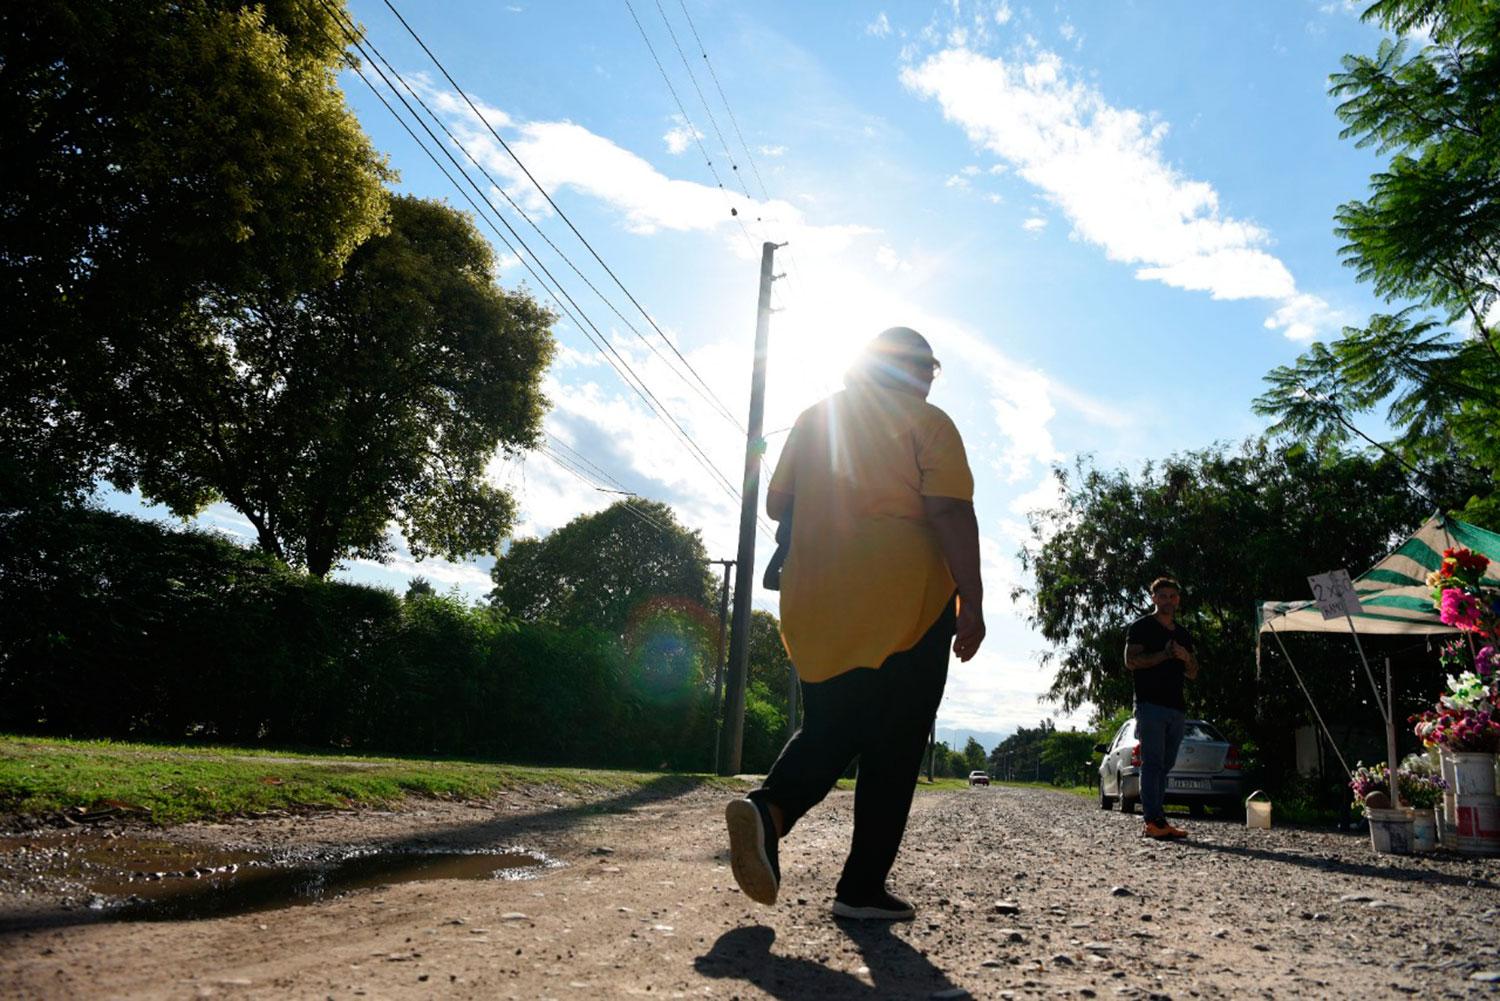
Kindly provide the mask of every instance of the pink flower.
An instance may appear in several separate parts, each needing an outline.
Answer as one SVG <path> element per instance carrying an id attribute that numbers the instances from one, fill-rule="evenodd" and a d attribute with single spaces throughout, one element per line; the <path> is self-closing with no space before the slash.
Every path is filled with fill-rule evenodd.
<path id="1" fill-rule="evenodd" d="M 1449 588 L 1443 592 L 1439 618 L 1444 623 L 1466 631 L 1477 631 L 1480 626 L 1480 609 L 1478 601 L 1472 596 L 1456 588 Z"/>

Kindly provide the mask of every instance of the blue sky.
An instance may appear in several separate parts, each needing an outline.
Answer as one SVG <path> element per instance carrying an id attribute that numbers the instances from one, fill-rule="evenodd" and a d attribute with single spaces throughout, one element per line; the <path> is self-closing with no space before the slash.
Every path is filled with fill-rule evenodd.
<path id="1" fill-rule="evenodd" d="M 1250 405 L 1267 371 L 1376 305 L 1339 260 L 1331 218 L 1338 203 L 1361 195 L 1378 160 L 1341 139 L 1326 81 L 1344 53 L 1373 51 L 1381 36 L 1346 2 L 1033 4 L 996 0 L 898 4 L 644 0 L 406 3 L 399 8 L 500 134 L 733 414 L 746 413 L 760 240 L 784 241 L 770 347 L 767 413 L 771 461 L 797 412 L 836 386 L 859 345 L 887 325 L 907 324 L 927 333 L 945 367 L 930 399 L 954 416 L 970 447 L 985 554 L 989 640 L 977 660 L 952 670 L 939 726 L 999 732 L 1055 713 L 1035 701 L 1050 679 L 1035 663 L 1043 644 L 1008 599 L 1028 510 L 1049 500 L 1049 466 L 1085 453 L 1112 467 L 1261 432 Z M 493 199 L 721 472 L 737 481 L 744 435 L 696 393 L 655 334 L 379 0 L 350 0 L 370 39 L 509 194 L 655 347 L 652 351 L 502 201 Z M 558 323 L 559 357 L 548 375 L 549 435 L 639 494 L 672 504 L 716 556 L 733 556 L 738 508 L 569 322 Z M 523 536 L 543 533 L 614 500 L 542 455 L 496 459 L 490 472 L 519 496 Z M 343 75 L 349 101 L 410 192 L 466 204 L 357 77 Z M 481 596 L 488 561 L 459 566 L 400 558 L 387 567 L 353 563 L 341 575 L 400 588 L 413 573 Z M 234 512 L 216 506 L 202 520 L 241 535 L 247 528 Z M 503 283 L 535 285 L 502 247 Z M 686 112 L 684 117 L 632 17 L 632 8 Z M 726 185 L 719 191 L 699 142 Z"/>

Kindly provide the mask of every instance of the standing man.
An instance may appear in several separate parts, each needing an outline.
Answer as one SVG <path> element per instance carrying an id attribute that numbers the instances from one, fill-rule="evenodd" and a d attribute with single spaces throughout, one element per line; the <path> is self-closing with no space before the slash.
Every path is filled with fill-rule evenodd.
<path id="1" fill-rule="evenodd" d="M 767 512 L 776 521 L 792 519 L 791 542 L 781 579 L 781 634 L 802 682 L 804 717 L 759 789 L 726 807 L 733 873 L 743 893 L 759 903 L 774 904 L 780 885 L 777 842 L 826 794 L 856 756 L 859 760 L 851 848 L 835 891 L 834 916 L 854 919 L 909 920 L 915 908 L 889 892 L 885 884 L 903 836 L 925 746 L 945 685 L 950 648 L 964 662 L 973 657 L 985 635 L 977 523 L 972 502 L 973 480 L 961 438 L 950 417 L 925 401 L 939 366 L 925 337 L 898 326 L 876 336 L 844 378 L 846 388 L 800 414 L 768 487 Z"/>
<path id="2" fill-rule="evenodd" d="M 1136 734 L 1141 750 L 1140 795 L 1145 821 L 1143 835 L 1152 838 L 1186 838 L 1188 832 L 1167 822 L 1164 805 L 1167 774 L 1175 762 L 1185 729 L 1184 679 L 1196 679 L 1198 672 L 1193 640 L 1188 631 L 1174 620 L 1181 601 L 1180 587 L 1174 579 L 1160 576 L 1149 585 L 1155 612 L 1139 618 L 1128 628 L 1125 662 L 1134 679 Z"/>

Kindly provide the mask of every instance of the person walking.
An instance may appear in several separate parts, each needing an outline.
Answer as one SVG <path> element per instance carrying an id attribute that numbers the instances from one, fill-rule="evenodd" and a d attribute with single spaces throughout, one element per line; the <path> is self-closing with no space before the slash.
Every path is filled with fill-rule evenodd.
<path id="1" fill-rule="evenodd" d="M 1136 737 L 1140 745 L 1140 798 L 1145 819 L 1143 836 L 1158 839 L 1186 839 L 1188 831 L 1167 822 L 1164 804 L 1167 776 L 1175 761 L 1185 732 L 1184 680 L 1196 679 L 1199 668 L 1191 635 L 1175 618 L 1181 602 L 1181 590 L 1177 580 L 1160 576 L 1149 585 L 1155 611 L 1132 622 L 1127 632 L 1125 665 L 1132 674 L 1135 694 Z"/>
<path id="2" fill-rule="evenodd" d="M 802 684 L 804 716 L 759 789 L 725 807 L 732 868 L 741 891 L 760 904 L 774 904 L 780 887 L 779 842 L 825 796 L 853 759 L 859 759 L 851 846 L 836 888 L 833 915 L 851 919 L 908 920 L 915 915 L 912 905 L 889 892 L 885 882 L 900 848 L 927 739 L 946 684 L 950 647 L 962 662 L 973 658 L 985 636 L 977 522 L 972 502 L 973 480 L 960 434 L 946 413 L 925 401 L 940 367 L 926 339 L 910 328 L 893 327 L 874 338 L 845 376 L 845 388 L 804 411 L 796 421 L 768 488 L 767 511 L 772 520 L 791 521 L 790 545 L 781 576 L 781 634 Z"/>

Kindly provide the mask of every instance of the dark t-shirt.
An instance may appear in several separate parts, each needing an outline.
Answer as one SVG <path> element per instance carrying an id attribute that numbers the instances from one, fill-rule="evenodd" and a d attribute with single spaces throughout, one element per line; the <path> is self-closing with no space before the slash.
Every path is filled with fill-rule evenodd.
<path id="1" fill-rule="evenodd" d="M 1185 663 L 1178 658 L 1171 658 L 1155 666 L 1132 671 L 1136 701 L 1185 711 L 1184 689 Z M 1174 640 L 1189 651 L 1195 651 L 1194 643 L 1188 631 L 1175 621 L 1171 630 L 1163 626 L 1153 613 L 1133 621 L 1127 632 L 1127 646 L 1140 645 L 1148 655 L 1165 651 L 1170 640 Z"/>

